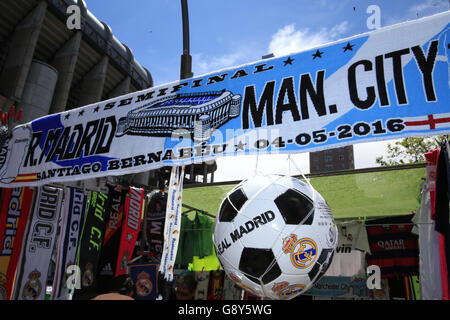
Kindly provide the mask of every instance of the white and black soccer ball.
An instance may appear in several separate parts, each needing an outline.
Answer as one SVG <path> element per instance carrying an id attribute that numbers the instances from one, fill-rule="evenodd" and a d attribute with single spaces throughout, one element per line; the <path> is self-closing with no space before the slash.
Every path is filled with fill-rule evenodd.
<path id="1" fill-rule="evenodd" d="M 326 202 L 320 194 L 308 184 L 289 176 L 272 175 L 258 176 L 245 180 L 231 190 L 223 201 L 216 216 L 213 240 L 218 260 L 228 276 L 244 289 L 253 294 L 270 299 L 290 299 L 305 292 L 323 276 L 331 263 L 337 244 L 337 229 L 331 212 Z"/>

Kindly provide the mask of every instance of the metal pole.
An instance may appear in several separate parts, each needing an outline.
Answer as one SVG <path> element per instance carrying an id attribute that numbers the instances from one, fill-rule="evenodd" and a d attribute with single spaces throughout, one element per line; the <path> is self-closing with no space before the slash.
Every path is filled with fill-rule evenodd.
<path id="1" fill-rule="evenodd" d="M 182 16 L 183 38 L 183 53 L 181 57 L 180 79 L 185 79 L 193 77 L 192 68 L 192 58 L 190 54 L 189 31 L 189 26 L 188 7 L 187 0 L 181 0 Z"/>
<path id="2" fill-rule="evenodd" d="M 189 28 L 188 5 L 186 0 L 181 0 L 182 18 L 183 40 L 183 53 L 181 56 L 180 77 L 181 81 L 183 79 L 193 78 L 193 74 L 191 70 L 192 68 L 192 58 L 190 54 Z M 193 180 L 194 164 L 192 163 L 190 166 L 190 178 L 192 182 Z"/>

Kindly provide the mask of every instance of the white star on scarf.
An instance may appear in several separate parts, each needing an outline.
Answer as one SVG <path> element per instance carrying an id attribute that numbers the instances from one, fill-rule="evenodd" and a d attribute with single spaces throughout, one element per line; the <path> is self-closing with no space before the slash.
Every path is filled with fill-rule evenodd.
<path id="1" fill-rule="evenodd" d="M 127 241 L 130 242 L 131 241 L 133 237 L 132 233 L 128 233 L 127 236 Z"/>

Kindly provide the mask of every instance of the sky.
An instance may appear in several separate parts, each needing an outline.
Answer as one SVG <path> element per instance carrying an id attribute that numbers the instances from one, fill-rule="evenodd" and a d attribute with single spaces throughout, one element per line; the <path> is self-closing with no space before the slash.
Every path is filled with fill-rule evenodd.
<path id="1" fill-rule="evenodd" d="M 192 57 L 192 71 L 195 77 L 225 68 L 241 65 L 261 60 L 262 56 L 272 53 L 277 57 L 305 50 L 334 41 L 370 31 L 374 26 L 374 13 L 379 12 L 380 28 L 450 10 L 450 0 L 276 0 L 188 0 L 190 36 L 190 53 Z M 153 78 L 155 86 L 177 81 L 180 76 L 180 62 L 182 51 L 182 24 L 180 0 L 85 0 L 87 7 L 99 20 L 107 23 L 111 28 L 114 35 L 131 49 L 137 61 L 149 70 Z M 265 173 L 292 174 L 309 173 L 309 153 L 292 154 L 289 161 L 287 155 L 277 155 L 225 157 L 217 159 L 218 169 L 215 173 L 215 181 L 239 180 L 246 178 L 256 170 Z M 387 144 L 393 141 L 354 144 L 355 169 L 377 166 L 374 158 L 386 154 Z M 373 11 L 374 4 L 379 11 Z"/>

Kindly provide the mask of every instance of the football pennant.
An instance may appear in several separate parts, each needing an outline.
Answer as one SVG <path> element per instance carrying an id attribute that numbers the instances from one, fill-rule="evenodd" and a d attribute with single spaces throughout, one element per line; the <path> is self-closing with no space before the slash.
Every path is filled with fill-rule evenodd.
<path id="1" fill-rule="evenodd" d="M 46 286 L 51 256 L 54 248 L 58 223 L 63 197 L 63 189 L 49 186 L 38 187 L 36 201 L 32 218 L 28 229 L 28 233 L 24 247 L 22 258 L 21 269 L 19 277 L 17 278 L 18 284 L 15 290 L 18 300 L 44 300 L 46 292 Z"/>
<path id="2" fill-rule="evenodd" d="M 135 283 L 135 294 L 134 298 L 137 300 L 155 300 L 157 296 L 158 280 L 158 264 L 145 263 L 147 264 L 132 264 L 129 266 L 130 274 L 132 278 Z"/>
<path id="3" fill-rule="evenodd" d="M 255 154 L 298 153 L 311 152 L 365 142 L 395 139 L 412 136 L 430 136 L 450 133 L 448 50 L 450 11 L 390 26 L 289 55 L 262 60 L 218 71 L 212 71 L 205 75 L 176 81 L 89 105 L 40 118 L 15 128 L 11 137 L 0 151 L 5 156 L 0 159 L 0 186 L 42 185 L 51 182 L 80 180 L 105 176 L 116 176 L 153 170 L 166 166 L 183 166 L 229 156 Z"/>
<path id="4" fill-rule="evenodd" d="M 144 197 L 144 190 L 140 188 L 130 187 L 129 193 L 127 194 L 125 202 L 125 218 L 122 225 L 122 231 L 118 258 L 116 266 L 116 276 L 127 273 L 128 269 L 128 263 L 131 259 L 140 229 Z"/>
<path id="5" fill-rule="evenodd" d="M 27 187 L 23 188 L 20 187 L 11 189 L 4 189 L 2 193 L 1 200 L 0 225 L 0 300 L 10 300 L 12 297 L 14 283 L 19 261 L 25 231 L 32 206 L 33 200 L 33 190 Z"/>
<path id="6" fill-rule="evenodd" d="M 61 300 L 70 300 L 73 293 L 73 289 L 67 286 L 68 277 L 70 273 L 69 267 L 75 265 L 76 254 L 81 233 L 82 223 L 84 222 L 84 218 L 87 200 L 87 196 L 82 189 L 69 187 L 65 189 L 65 197 L 62 212 L 63 216 L 59 244 L 57 252 L 57 261 L 52 294 L 52 299 Z"/>

